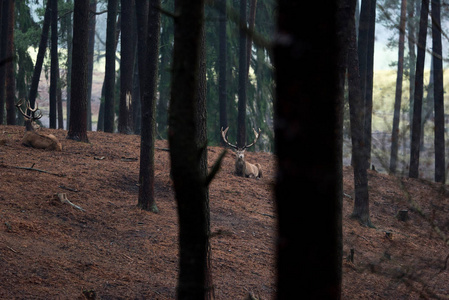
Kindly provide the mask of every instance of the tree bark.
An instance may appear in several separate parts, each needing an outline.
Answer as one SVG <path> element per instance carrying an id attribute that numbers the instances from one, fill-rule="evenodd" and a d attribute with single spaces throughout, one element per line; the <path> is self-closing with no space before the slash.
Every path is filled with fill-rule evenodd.
<path id="1" fill-rule="evenodd" d="M 173 179 L 178 210 L 179 228 L 180 264 L 177 291 L 177 299 L 204 299 L 206 294 L 207 250 L 208 241 L 207 222 L 207 201 L 206 182 L 200 171 L 200 161 L 196 135 L 196 108 L 198 88 L 199 51 L 202 25 L 204 16 L 204 0 L 199 0 L 193 1 L 177 1 L 175 10 L 178 15 L 175 21 L 175 33 L 173 63 L 173 71 L 169 117 L 169 125 L 170 129 L 169 138 L 171 163 L 171 172 Z"/>
<path id="2" fill-rule="evenodd" d="M 227 80 L 226 76 L 227 70 L 226 71 L 227 63 L 226 59 L 227 57 L 227 46 L 226 33 L 227 21 L 226 4 L 226 0 L 218 0 L 219 9 L 218 7 L 219 15 L 219 72 L 218 76 L 219 80 L 219 99 L 220 121 L 220 128 L 224 129 L 228 127 L 227 104 Z M 226 143 L 221 139 L 220 139 L 222 147 Z"/>
<path id="3" fill-rule="evenodd" d="M 70 124 L 67 138 L 88 143 L 87 128 L 87 62 L 88 40 L 89 1 L 90 0 L 75 0 L 74 4 L 73 47 L 72 65 L 71 98 L 72 100 L 70 104 L 71 109 L 70 120 Z"/>
<path id="4" fill-rule="evenodd" d="M 434 99 L 435 121 L 435 136 L 434 140 L 435 148 L 435 181 L 438 182 L 445 183 L 445 140 L 444 101 L 443 78 L 442 53 L 441 30 L 441 11 L 440 13 L 441 4 L 440 0 L 432 0 L 431 5 L 432 26 L 432 30 L 434 75 Z"/>
<path id="5" fill-rule="evenodd" d="M 155 132 L 155 109 L 157 88 L 158 68 L 159 46 L 160 18 L 160 13 L 158 9 L 160 6 L 160 0 L 150 0 L 149 6 L 141 1 L 136 1 L 136 8 L 138 24 L 138 33 L 139 67 L 141 103 L 141 120 L 142 118 L 141 135 L 140 167 L 139 180 L 140 185 L 139 190 L 138 207 L 154 212 L 158 212 L 154 195 L 154 154 Z"/>
<path id="6" fill-rule="evenodd" d="M 0 124 L 3 124 L 4 118 L 5 98 L 5 94 L 6 66 L 8 57 L 6 56 L 7 40 L 8 21 L 9 9 L 9 1 L 2 1 L 0 4 L 2 8 L 1 15 L 1 28 L 0 51 L 0 60 L 2 63 L 0 66 Z"/>
<path id="7" fill-rule="evenodd" d="M 120 133 L 129 134 L 133 132 L 133 109 L 132 101 L 137 100 L 132 98 L 133 77 L 133 73 L 135 49 L 135 39 L 133 22 L 135 18 L 134 7 L 134 1 L 126 0 L 121 0 L 121 10 L 122 14 L 121 23 L 121 31 L 122 35 L 121 42 L 125 46 L 121 48 L 120 79 L 120 88 L 119 111 L 118 130 Z M 128 93 L 132 97 L 127 97 Z"/>
<path id="8" fill-rule="evenodd" d="M 106 52 L 105 75 L 105 94 L 104 117 L 104 132 L 114 132 L 114 114 L 115 92 L 115 67 L 116 49 L 115 45 L 116 37 L 116 23 L 118 0 L 108 0 L 107 32 L 106 41 Z"/>
<path id="9" fill-rule="evenodd" d="M 50 128 L 56 128 L 57 101 L 57 91 L 59 67 L 58 58 L 58 5 L 57 0 L 51 0 L 51 50 L 50 48 L 51 56 L 50 79 L 50 91 L 49 95 L 50 101 L 49 100 L 50 107 L 49 122 Z"/>
<path id="10" fill-rule="evenodd" d="M 391 145 L 390 166 L 390 173 L 395 175 L 396 171 L 398 153 L 399 135 L 399 125 L 401 108 L 402 94 L 403 71 L 404 59 L 405 33 L 406 12 L 407 4 L 407 0 L 402 0 L 401 3 L 400 30 L 399 28 L 398 58 L 398 63 L 396 84 L 396 88 L 394 110 L 392 133 Z"/>
<path id="11" fill-rule="evenodd" d="M 246 107 L 247 97 L 246 92 L 247 80 L 246 51 L 246 40 L 247 38 L 246 33 L 241 27 L 239 30 L 239 76 L 238 99 L 238 110 L 237 147 L 243 147 L 246 143 Z M 247 0 L 240 0 L 240 23 L 246 25 L 246 12 Z"/>
<path id="12" fill-rule="evenodd" d="M 278 163 L 275 191 L 278 216 L 277 271 L 277 299 L 291 299 L 292 295 L 300 293 L 302 299 L 341 299 L 341 289 L 342 232 L 341 225 L 341 137 L 340 122 L 341 104 L 338 100 L 338 64 L 339 50 L 335 28 L 337 8 L 335 1 L 294 1 L 280 0 L 278 8 L 278 35 L 286 38 L 277 40 L 274 46 L 274 63 L 276 87 L 275 116 L 275 146 Z M 299 217 L 296 210 L 299 200 L 303 211 L 308 212 Z M 305 199 L 300 195 L 313 195 L 313 199 Z M 310 19 L 310 13 L 319 12 Z"/>
<path id="13" fill-rule="evenodd" d="M 420 146 L 421 130 L 422 110 L 423 88 L 423 80 L 426 45 L 427 31 L 427 24 L 429 8 L 429 0 L 422 0 L 418 41 L 418 49 L 416 66 L 415 85 L 412 130 L 411 148 L 409 178 L 418 178 L 419 174 L 419 166 Z"/>
<path id="14" fill-rule="evenodd" d="M 87 102 L 88 100 L 87 107 L 87 127 L 88 131 L 92 131 L 92 113 L 91 109 L 92 103 L 92 86 L 93 74 L 95 41 L 96 19 L 96 15 L 92 12 L 96 12 L 97 2 L 96 0 L 91 0 L 90 3 L 89 27 L 88 55 L 88 77 L 87 84 L 88 82 Z"/>
<path id="15" fill-rule="evenodd" d="M 6 64 L 6 107 L 7 117 L 6 115 L 8 125 L 15 125 L 16 123 L 15 93 L 15 80 L 14 67 L 15 65 L 13 61 L 11 61 Z M 7 40 L 6 57 L 15 57 L 14 44 L 14 31 L 15 13 L 14 15 L 15 1 L 13 0 L 7 0 L 9 3 L 8 7 L 9 11 L 8 21 Z"/>

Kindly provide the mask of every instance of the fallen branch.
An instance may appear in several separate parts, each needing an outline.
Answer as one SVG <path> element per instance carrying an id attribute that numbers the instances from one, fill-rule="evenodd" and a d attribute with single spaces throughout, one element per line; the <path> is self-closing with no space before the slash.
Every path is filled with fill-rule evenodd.
<path id="1" fill-rule="evenodd" d="M 0 165 L 0 166 L 5 167 L 13 168 L 17 169 L 21 169 L 26 170 L 35 171 L 52 175 L 60 177 L 64 177 L 66 175 L 64 174 L 55 173 L 39 169 L 34 168 L 35 163 L 33 163 L 31 167 L 26 167 L 10 166 L 3 164 Z"/>
<path id="2" fill-rule="evenodd" d="M 68 204 L 77 209 L 82 211 L 86 211 L 84 209 L 79 206 L 74 204 L 67 199 L 67 195 L 64 193 L 58 193 L 57 195 L 59 199 L 62 203 L 64 203 Z"/>
<path id="3" fill-rule="evenodd" d="M 75 192 L 80 192 L 78 190 L 73 188 L 67 187 L 63 185 L 60 185 L 59 188 Z"/>

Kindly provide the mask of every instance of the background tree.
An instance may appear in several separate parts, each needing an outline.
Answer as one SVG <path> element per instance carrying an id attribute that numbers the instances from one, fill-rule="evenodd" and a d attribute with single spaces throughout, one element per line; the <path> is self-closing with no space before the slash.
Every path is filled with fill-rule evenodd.
<path id="1" fill-rule="evenodd" d="M 420 146 L 421 130 L 422 110 L 423 88 L 423 83 L 426 41 L 427 35 L 427 24 L 429 9 L 429 0 L 422 0 L 420 18 L 418 42 L 418 48 L 416 66 L 415 82 L 414 101 L 413 112 L 412 133 L 411 146 L 410 163 L 409 178 L 418 178 L 419 172 L 419 164 Z"/>
<path id="2" fill-rule="evenodd" d="M 135 20 L 134 5 L 134 1 L 125 0 L 121 0 L 121 42 L 123 46 L 121 49 L 120 72 L 120 88 L 119 109 L 118 132 L 127 134 L 132 133 L 133 121 L 132 102 L 127 101 L 133 101 L 136 99 L 127 98 L 127 94 L 132 95 L 134 58 L 135 50 L 135 42 L 133 21 Z"/>
<path id="3" fill-rule="evenodd" d="M 16 125 L 16 118 L 15 95 L 15 75 L 14 68 L 15 64 L 11 61 L 6 64 L 6 112 L 7 114 L 6 119 L 8 125 Z M 15 16 L 14 11 L 15 5 L 15 1 L 11 0 L 6 0 L 9 2 L 8 9 L 8 20 L 7 33 L 6 58 L 15 58 L 14 43 L 14 32 Z"/>
<path id="4" fill-rule="evenodd" d="M 104 84 L 105 86 L 105 94 L 104 117 L 104 132 L 113 132 L 114 128 L 114 112 L 115 92 L 114 94 L 115 86 L 115 56 L 116 49 L 115 45 L 116 39 L 116 24 L 118 1 L 116 0 L 108 0 L 107 32 L 106 39 L 106 53 L 105 76 Z"/>
<path id="5" fill-rule="evenodd" d="M 226 4 L 226 0 L 218 0 L 219 22 L 219 61 L 218 72 L 219 85 L 218 83 L 219 111 L 220 119 L 219 128 L 228 128 L 227 111 L 227 85 L 226 72 L 227 64 L 226 60 L 227 54 L 227 44 L 226 33 L 227 21 Z M 225 141 L 221 140 L 221 145 L 225 145 Z"/>
<path id="6" fill-rule="evenodd" d="M 87 128 L 87 65 L 88 31 L 89 9 L 89 0 L 75 0 L 74 5 L 73 38 L 72 71 L 71 94 L 71 98 L 72 100 L 70 104 L 71 108 L 70 123 L 67 138 L 88 143 Z"/>
<path id="7" fill-rule="evenodd" d="M 435 137 L 434 141 L 435 147 L 435 181 L 443 183 L 445 182 L 445 139 L 444 101 L 443 78 L 442 53 L 441 30 L 441 18 L 440 13 L 441 2 L 438 0 L 432 0 L 431 5 L 432 28 L 433 56 L 434 87 L 435 132 Z"/>
<path id="8" fill-rule="evenodd" d="M 341 219 L 342 199 L 340 141 L 341 132 L 339 123 L 341 106 L 338 102 L 338 77 L 337 58 L 339 54 L 335 29 L 337 8 L 335 1 L 299 1 L 280 0 L 278 8 L 278 33 L 288 37 L 288 42 L 279 39 L 274 46 L 274 54 L 276 89 L 275 116 L 275 143 L 278 160 L 278 175 L 276 181 L 275 192 L 278 216 L 277 273 L 277 299 L 289 299 L 299 291 L 304 299 L 340 299 L 341 288 L 342 236 Z M 297 202 L 301 200 L 301 210 L 308 212 L 298 218 Z M 302 201 L 302 194 L 314 197 L 311 201 Z M 310 18 L 310 12 L 321 12 Z M 316 225 L 311 229 L 310 224 Z"/>
<path id="9" fill-rule="evenodd" d="M 205 283 L 207 263 L 206 255 L 208 242 L 206 202 L 207 201 L 206 180 L 201 174 L 199 156 L 200 150 L 197 145 L 195 128 L 196 118 L 196 105 L 198 89 L 198 76 L 201 30 L 204 14 L 204 2 L 200 0 L 193 1 L 177 1 L 175 10 L 178 14 L 175 20 L 175 27 L 172 83 L 169 116 L 170 132 L 169 136 L 171 168 L 178 208 L 179 228 L 180 264 L 177 291 L 177 299 L 204 299 L 206 290 Z"/>
<path id="10" fill-rule="evenodd" d="M 390 173 L 395 174 L 396 172 L 398 152 L 399 136 L 399 126 L 402 97 L 403 68 L 404 64 L 405 31 L 406 17 L 407 0 L 401 0 L 401 13 L 399 31 L 398 56 L 397 76 L 396 81 L 396 88 L 394 109 L 394 113 L 392 131 L 390 163 Z"/>
<path id="11" fill-rule="evenodd" d="M 146 210 L 154 212 L 158 212 L 154 196 L 154 154 L 155 132 L 155 109 L 157 85 L 159 46 L 160 18 L 160 14 L 159 10 L 160 4 L 160 0 L 150 0 L 150 2 L 145 1 L 136 1 L 136 10 L 138 26 L 138 52 L 141 102 L 141 117 L 142 121 L 141 128 L 141 150 L 140 154 L 139 191 L 138 206 Z"/>
<path id="12" fill-rule="evenodd" d="M 88 102 L 87 107 L 87 126 L 89 131 L 93 130 L 92 129 L 92 114 L 91 110 L 92 96 L 92 86 L 93 74 L 95 42 L 96 18 L 96 14 L 97 0 L 91 0 L 90 2 L 89 31 L 88 54 L 88 94 L 87 98 Z"/>
<path id="13" fill-rule="evenodd" d="M 0 66 L 0 124 L 3 124 L 5 103 L 5 86 L 6 64 L 6 59 L 8 59 L 6 55 L 7 43 L 8 36 L 7 34 L 8 28 L 9 6 L 10 1 L 3 1 L 0 3 L 1 7 L 1 29 L 0 52 L 0 59 L 3 63 Z"/>
<path id="14" fill-rule="evenodd" d="M 50 124 L 50 128 L 56 128 L 57 97 L 58 75 L 59 72 L 58 51 L 58 0 L 51 0 L 51 56 L 50 84 L 50 91 L 49 95 L 50 101 L 50 113 L 49 117 Z"/>
<path id="15" fill-rule="evenodd" d="M 247 101 L 246 96 L 247 74 L 246 57 L 246 46 L 247 34 L 243 28 L 241 28 L 239 32 L 239 71 L 238 104 L 238 117 L 237 128 L 238 126 L 237 143 L 238 147 L 243 147 L 246 143 L 246 105 Z M 246 27 L 246 14 L 247 0 L 240 0 L 240 26 L 242 27 Z"/>

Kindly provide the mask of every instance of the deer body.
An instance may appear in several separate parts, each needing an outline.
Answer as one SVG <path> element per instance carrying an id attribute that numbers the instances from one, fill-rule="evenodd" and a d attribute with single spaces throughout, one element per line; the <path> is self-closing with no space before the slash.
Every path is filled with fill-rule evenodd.
<path id="1" fill-rule="evenodd" d="M 58 151 L 62 151 L 62 145 L 54 135 L 50 134 L 42 134 L 35 130 L 35 120 L 42 118 L 42 114 L 40 113 L 36 115 L 36 111 L 38 111 L 38 107 L 36 104 L 36 108 L 32 109 L 31 110 L 29 102 L 27 104 L 27 110 L 30 111 L 30 115 L 25 114 L 21 108 L 21 106 L 24 100 L 20 100 L 16 105 L 20 113 L 24 116 L 26 124 L 26 131 L 22 139 L 22 144 L 26 146 L 32 147 L 37 149 L 41 149 Z"/>
<path id="2" fill-rule="evenodd" d="M 262 172 L 260 164 L 256 163 L 255 165 L 245 161 L 244 152 L 245 154 L 245 149 L 250 147 L 254 145 L 258 139 L 260 134 L 260 128 L 258 133 L 253 129 L 256 137 L 254 141 L 250 144 L 240 148 L 232 144 L 227 141 L 226 134 L 229 128 L 229 127 L 224 130 L 221 130 L 223 138 L 227 145 L 231 146 L 236 151 L 235 174 L 239 176 L 253 178 L 262 178 Z"/>

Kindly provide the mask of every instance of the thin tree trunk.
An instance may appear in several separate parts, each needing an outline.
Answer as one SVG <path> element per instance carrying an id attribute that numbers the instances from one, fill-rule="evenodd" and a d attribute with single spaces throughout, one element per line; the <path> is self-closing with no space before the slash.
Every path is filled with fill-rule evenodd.
<path id="1" fill-rule="evenodd" d="M 116 22 L 118 2 L 117 0 L 108 0 L 107 32 L 106 41 L 106 52 L 105 75 L 105 94 L 104 117 L 104 132 L 114 132 L 114 114 L 115 92 L 115 77 L 116 73 L 115 69 L 116 49 L 115 45 L 116 37 Z"/>
<path id="2" fill-rule="evenodd" d="M 399 136 L 399 126 L 401 106 L 402 94 L 403 71 L 404 59 L 405 32 L 406 12 L 407 4 L 407 0 L 401 0 L 401 11 L 399 36 L 398 53 L 398 64 L 396 84 L 395 102 L 394 107 L 394 112 L 392 134 L 392 139 L 390 161 L 390 173 L 395 174 L 396 172 L 398 152 Z"/>
<path id="3" fill-rule="evenodd" d="M 15 93 L 15 80 L 14 67 L 15 65 L 13 61 L 11 61 L 6 64 L 6 109 L 7 115 L 6 117 L 8 125 L 15 125 L 16 123 Z M 15 57 L 14 44 L 14 31 L 15 13 L 14 15 L 15 1 L 13 0 L 7 0 L 9 3 L 8 10 L 9 8 L 8 24 L 7 37 L 8 35 L 7 42 L 6 57 Z"/>
<path id="4" fill-rule="evenodd" d="M 408 34 L 409 61 L 409 109 L 409 119 L 410 129 L 413 120 L 412 115 L 413 117 L 414 96 L 415 84 L 416 62 L 416 31 L 414 19 L 415 5 L 418 0 L 410 0 L 408 3 L 407 14 L 408 12 L 408 20 L 407 24 Z M 406 155 L 406 151 L 407 147 L 404 147 L 404 156 Z M 411 141 L 411 129 L 409 135 Z"/>
<path id="5" fill-rule="evenodd" d="M 57 101 L 57 91 L 59 67 L 58 58 L 58 0 L 51 0 L 51 50 L 50 48 L 51 56 L 50 79 L 50 91 L 49 96 L 50 100 L 49 102 L 50 106 L 50 110 L 49 121 L 50 128 L 56 128 Z"/>
<path id="6" fill-rule="evenodd" d="M 66 16 L 67 20 L 67 29 L 66 27 L 67 35 L 67 48 L 68 52 L 67 63 L 67 100 L 66 105 L 67 111 L 66 113 L 67 117 L 67 121 L 66 128 L 69 128 L 70 117 L 71 95 L 71 88 L 72 66 L 72 57 L 73 43 L 72 39 L 73 33 L 73 27 L 71 14 L 67 14 Z M 72 0 L 67 0 L 67 3 L 71 3 Z"/>
<path id="7" fill-rule="evenodd" d="M 228 127 L 227 104 L 227 69 L 226 71 L 227 63 L 226 59 L 227 57 L 227 52 L 226 29 L 227 23 L 226 4 L 226 0 L 218 0 L 219 10 L 219 73 L 218 75 L 219 79 L 219 98 L 220 120 L 220 128 L 224 129 Z M 225 145 L 225 143 L 221 138 L 220 140 L 222 145 Z"/>
<path id="8" fill-rule="evenodd" d="M 58 65 L 57 80 L 58 84 L 57 89 L 57 104 L 58 124 L 58 129 L 64 129 L 64 117 L 63 113 L 62 96 L 61 83 L 59 69 L 59 59 L 58 61 Z"/>
<path id="9" fill-rule="evenodd" d="M 445 182 L 445 140 L 444 101 L 443 78 L 442 55 L 441 28 L 441 21 L 440 10 L 441 4 L 440 0 L 432 0 L 431 5 L 432 27 L 433 54 L 434 74 L 434 97 L 435 119 L 435 136 L 434 140 L 435 146 L 435 181 L 443 183 Z"/>
<path id="10" fill-rule="evenodd" d="M 74 4 L 73 45 L 72 70 L 71 93 L 71 104 L 70 124 L 67 138 L 88 143 L 87 128 L 87 63 L 88 41 L 89 0 L 75 0 Z"/>
<path id="11" fill-rule="evenodd" d="M 253 32 L 254 31 L 255 23 L 256 12 L 257 4 L 257 0 L 251 0 L 250 4 L 249 23 L 249 32 Z M 247 35 L 247 40 L 246 51 L 247 49 L 246 56 L 247 78 L 249 73 L 251 57 L 252 49 L 252 40 L 251 35 Z"/>
<path id="12" fill-rule="evenodd" d="M 246 105 L 247 101 L 246 88 L 247 83 L 246 48 L 246 38 L 247 40 L 246 32 L 240 27 L 239 34 L 239 77 L 238 100 L 238 110 L 237 147 L 243 147 L 246 143 Z M 247 0 L 240 0 L 240 23 L 246 25 L 246 12 Z"/>
<path id="13" fill-rule="evenodd" d="M 429 8 L 429 0 L 422 0 L 418 41 L 418 50 L 416 66 L 414 102 L 413 112 L 412 133 L 409 176 L 411 178 L 418 178 L 419 174 L 420 139 L 421 135 L 422 106 L 423 92 L 423 80 L 426 45 L 427 29 L 427 24 Z"/>
<path id="14" fill-rule="evenodd" d="M 139 190 L 138 206 L 143 209 L 157 213 L 158 209 L 156 205 L 154 194 L 154 154 L 155 132 L 155 109 L 157 89 L 158 68 L 159 46 L 160 18 L 160 13 L 158 9 L 160 6 L 160 0 L 151 0 L 149 5 L 140 1 L 136 1 L 136 9 L 138 24 L 138 51 L 140 84 L 141 90 L 141 118 L 142 120 L 141 135 L 140 167 L 139 180 L 140 185 Z"/>
<path id="15" fill-rule="evenodd" d="M 278 14 L 278 35 L 288 37 L 288 43 L 279 38 L 274 46 L 274 65 L 277 97 L 275 103 L 275 139 L 278 164 L 275 192 L 278 215 L 277 272 L 276 299 L 291 299 L 295 294 L 302 299 L 340 299 L 341 295 L 342 230 L 341 225 L 341 173 L 340 164 L 341 156 L 340 103 L 338 103 L 338 65 L 339 49 L 337 45 L 336 25 L 337 1 L 279 1 Z M 303 191 L 308 195 L 314 195 L 312 201 L 301 201 L 301 209 L 307 213 L 298 218 L 297 204 L 302 198 L 298 191 Z M 311 18 L 309 14 L 320 11 Z"/>
<path id="16" fill-rule="evenodd" d="M 6 59 L 8 59 L 6 55 L 7 41 L 7 37 L 9 5 L 9 1 L 2 1 L 0 4 L 2 8 L 1 15 L 1 28 L 0 51 L 0 60 L 2 63 L 0 66 L 0 125 L 3 124 L 4 118 L 5 96 L 6 64 L 7 64 Z"/>
<path id="17" fill-rule="evenodd" d="M 87 82 L 88 84 L 87 101 L 88 101 L 87 106 L 87 127 L 88 131 L 92 131 L 92 112 L 91 108 L 92 104 L 92 90 L 93 70 L 94 60 L 95 39 L 96 21 L 96 15 L 92 12 L 96 12 L 97 2 L 96 0 L 90 0 L 90 5 L 89 26 L 88 56 L 88 78 Z"/>
<path id="18" fill-rule="evenodd" d="M 42 67 L 47 45 L 48 37 L 49 30 L 51 22 L 51 8 L 50 10 L 52 0 L 47 0 L 46 8 L 43 25 L 41 37 L 39 45 L 39 48 L 34 69 L 29 94 L 29 99 L 30 105 L 33 109 L 35 107 L 35 103 Z"/>

